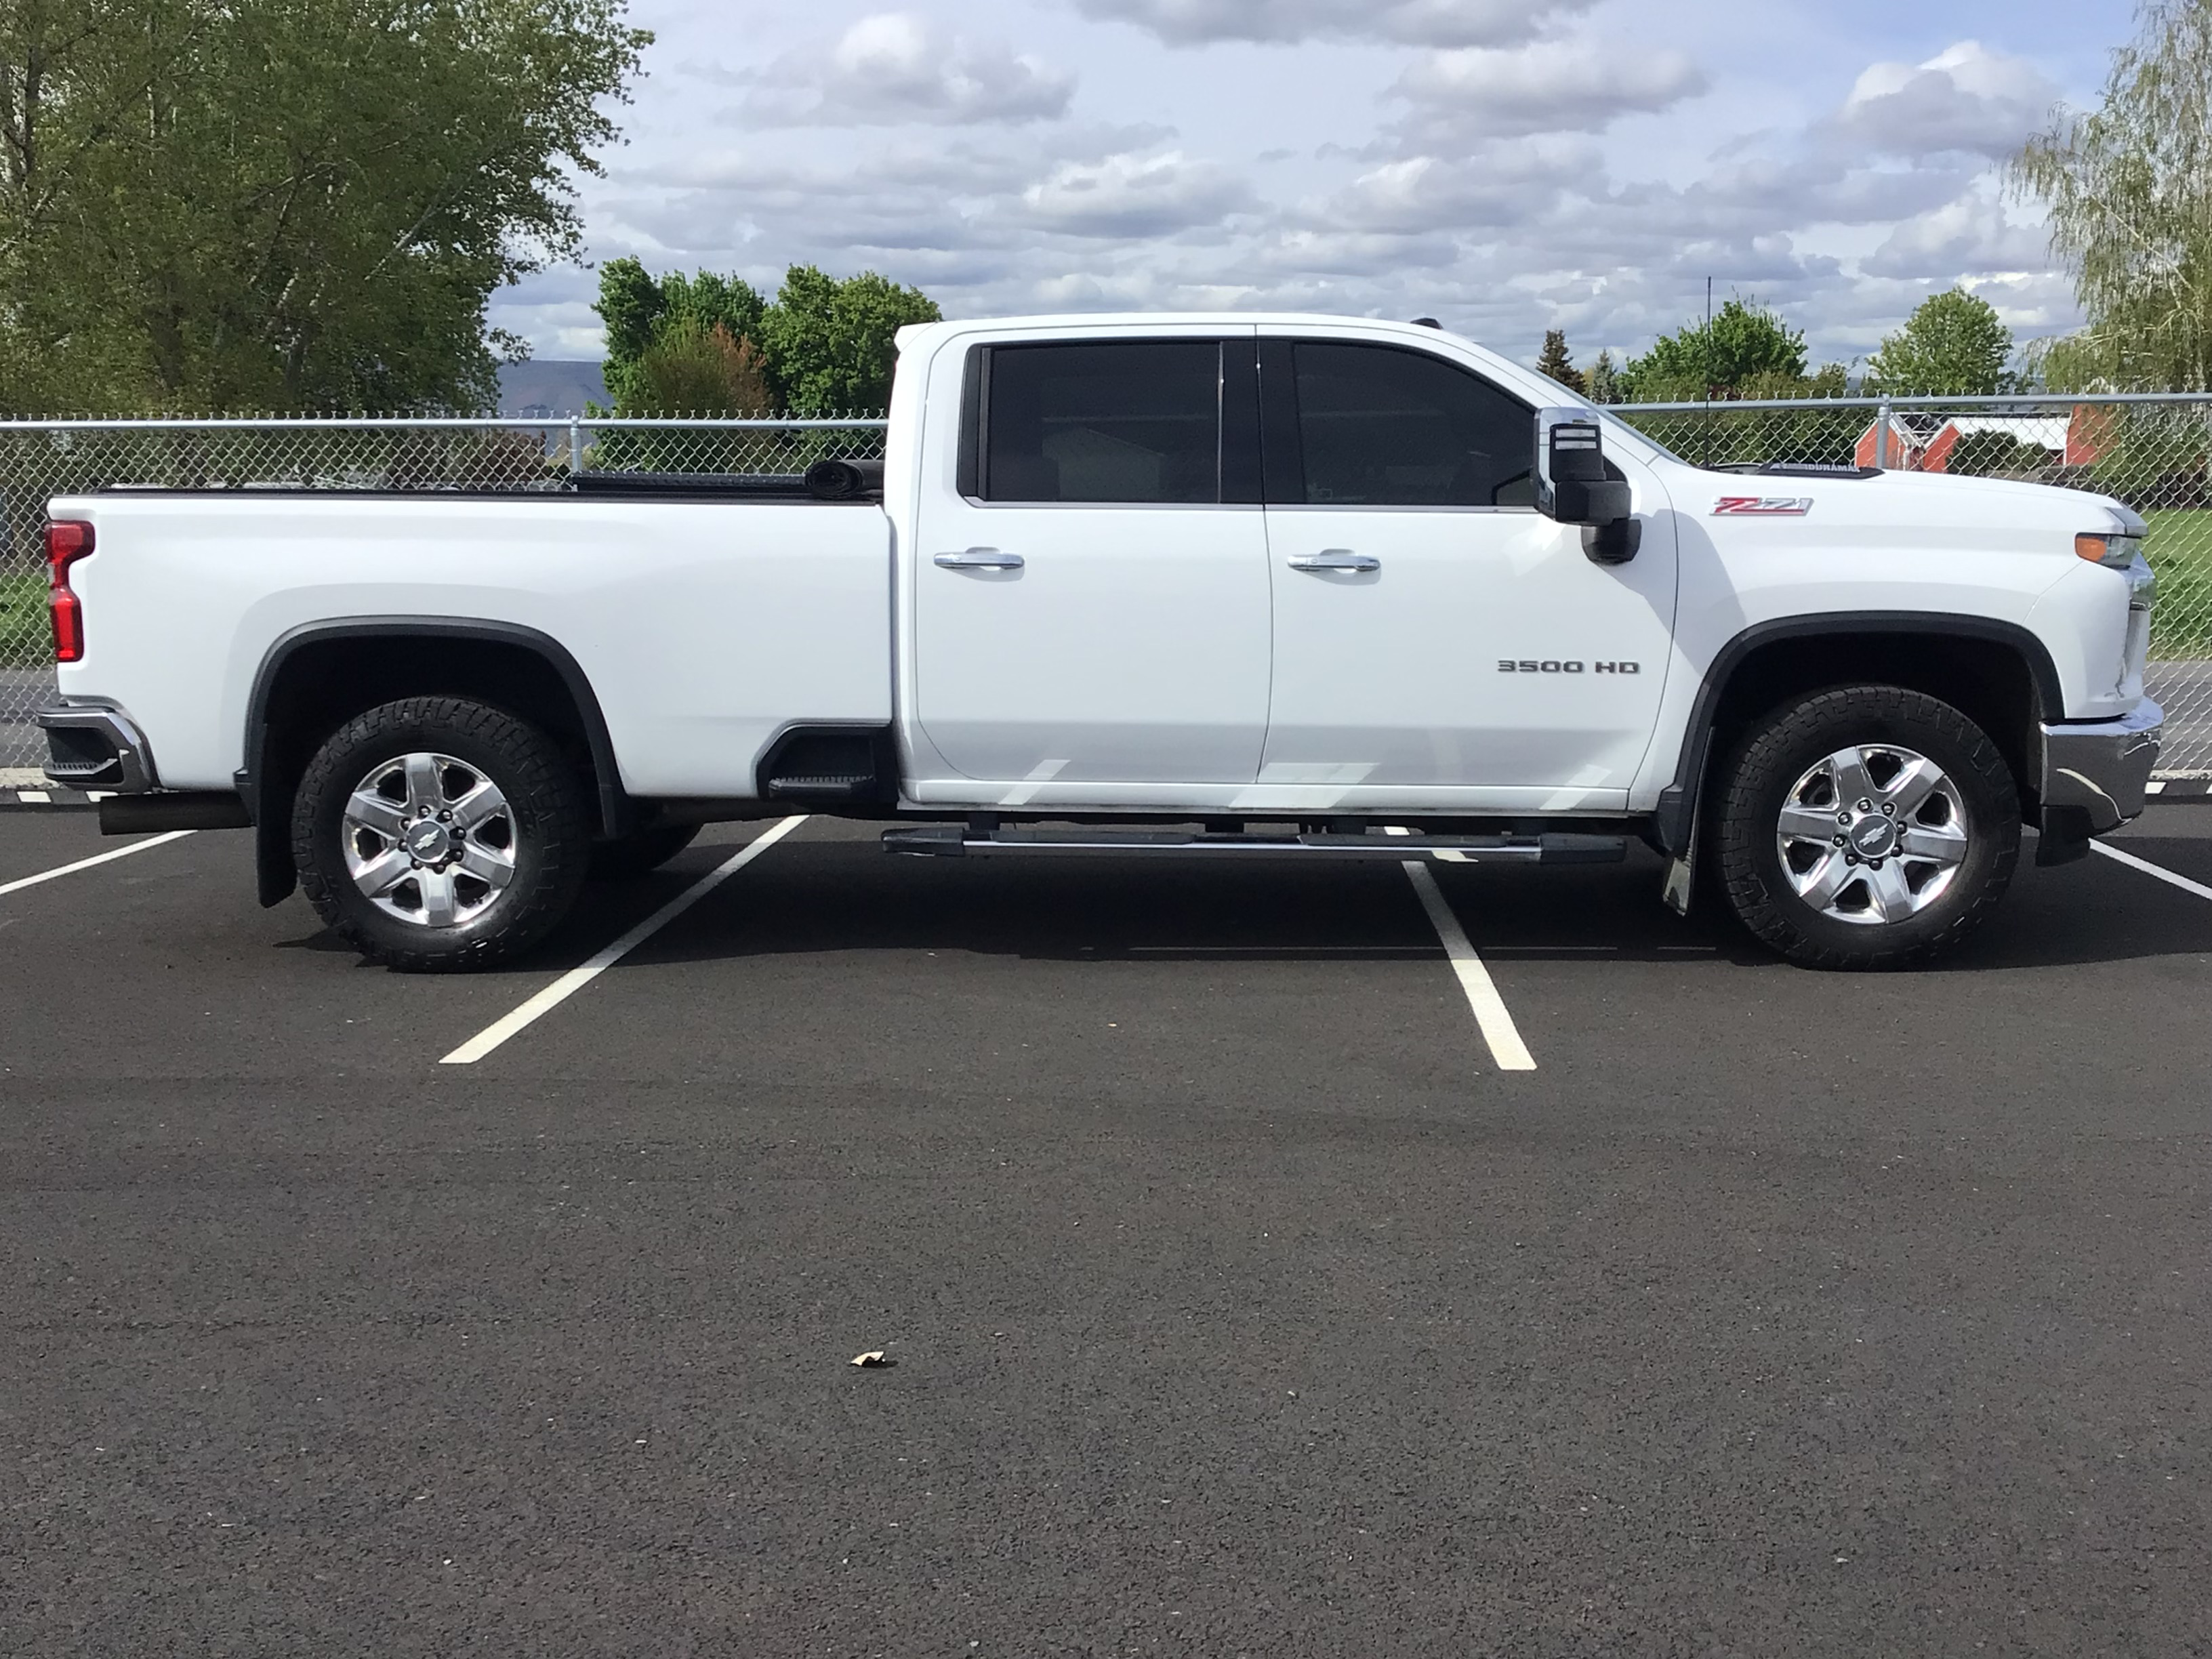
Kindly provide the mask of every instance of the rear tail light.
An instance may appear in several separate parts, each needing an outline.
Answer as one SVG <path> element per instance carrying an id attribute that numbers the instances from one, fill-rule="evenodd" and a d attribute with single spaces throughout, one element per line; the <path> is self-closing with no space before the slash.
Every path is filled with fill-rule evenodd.
<path id="1" fill-rule="evenodd" d="M 69 586 L 69 572 L 75 562 L 94 551 L 94 530 L 88 521 L 50 521 L 46 527 L 46 543 L 50 582 L 50 609 L 58 663 L 81 661 L 84 653 L 84 632 L 81 602 Z"/>

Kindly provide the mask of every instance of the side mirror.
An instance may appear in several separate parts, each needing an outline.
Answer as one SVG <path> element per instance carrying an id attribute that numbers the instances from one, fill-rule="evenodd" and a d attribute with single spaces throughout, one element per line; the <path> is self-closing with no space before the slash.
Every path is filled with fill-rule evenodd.
<path id="1" fill-rule="evenodd" d="M 1584 551 L 1595 562 L 1621 564 L 1634 557 L 1640 544 L 1640 526 L 1633 517 L 1631 489 L 1626 480 L 1609 476 L 1599 423 L 1583 410 L 1555 408 L 1539 410 L 1536 416 L 1536 511 L 1562 524 L 1583 526 Z"/>
<path id="2" fill-rule="evenodd" d="M 1629 485 L 1608 478 L 1599 423 L 1580 411 L 1552 408 L 1537 412 L 1537 511 L 1563 524 L 1601 527 L 1631 516 Z"/>

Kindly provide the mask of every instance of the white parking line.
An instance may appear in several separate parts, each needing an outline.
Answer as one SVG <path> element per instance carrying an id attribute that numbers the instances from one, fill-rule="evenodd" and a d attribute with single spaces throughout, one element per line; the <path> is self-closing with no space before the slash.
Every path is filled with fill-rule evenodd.
<path id="1" fill-rule="evenodd" d="M 1525 1072 L 1537 1068 L 1484 964 L 1441 892 L 1432 873 L 1423 860 L 1407 860 L 1402 865 L 1444 949 L 1495 1061 L 1502 1071 Z"/>
<path id="2" fill-rule="evenodd" d="M 599 952 L 442 1058 L 442 1065 L 468 1065 L 481 1060 L 573 995 L 806 820 L 803 815 L 783 819 L 743 847 L 738 853 Z"/>
<path id="3" fill-rule="evenodd" d="M 2094 851 L 2197 896 L 2212 901 L 2212 888 L 2201 884 L 2136 856 L 2113 848 L 2100 841 L 2092 841 L 2090 844 Z"/>
<path id="4" fill-rule="evenodd" d="M 0 885 L 0 897 L 78 872 L 126 857 L 197 833 L 191 830 L 175 830 L 131 843 L 97 855 Z"/>

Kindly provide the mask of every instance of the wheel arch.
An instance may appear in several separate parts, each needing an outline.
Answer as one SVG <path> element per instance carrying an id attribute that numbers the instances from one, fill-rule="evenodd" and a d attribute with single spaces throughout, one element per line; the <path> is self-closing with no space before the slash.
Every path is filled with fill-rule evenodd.
<path id="1" fill-rule="evenodd" d="M 256 672 L 246 705 L 243 766 L 236 782 L 256 824 L 259 896 L 264 907 L 283 902 L 295 888 L 289 824 L 292 798 L 313 749 L 347 719 L 382 702 L 420 694 L 463 696 L 492 703 L 545 728 L 589 775 L 603 835 L 618 836 L 635 825 L 635 808 L 623 788 L 611 733 L 588 678 L 571 653 L 550 635 L 524 625 L 487 619 L 400 616 L 324 619 L 289 630 L 269 646 Z"/>
<path id="2" fill-rule="evenodd" d="M 2045 711 L 2063 708 L 2063 684 L 2048 648 L 2025 626 L 1993 618 L 1943 613 L 1867 611 L 1784 618 L 1746 628 L 1717 653 L 1700 684 L 1672 782 L 1662 793 L 1654 817 L 1654 834 L 1666 852 L 1677 857 L 1687 850 L 1716 754 L 1753 720 L 1785 699 L 1840 683 L 1900 684 L 1950 702 L 1985 730 L 2007 758 L 2029 823 L 2039 815 L 2041 724 Z M 1939 654 L 1928 650 L 1930 641 L 1946 641 L 1954 647 Z"/>

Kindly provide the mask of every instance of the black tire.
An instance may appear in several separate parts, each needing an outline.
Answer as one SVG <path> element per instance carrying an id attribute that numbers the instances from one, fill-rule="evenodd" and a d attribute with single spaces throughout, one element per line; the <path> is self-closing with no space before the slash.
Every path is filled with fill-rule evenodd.
<path id="1" fill-rule="evenodd" d="M 663 866 L 690 845 L 702 827 L 695 824 L 658 825 L 614 841 L 599 842 L 592 848 L 589 874 L 592 880 L 621 880 L 639 878 Z"/>
<path id="2" fill-rule="evenodd" d="M 458 698 L 420 696 L 373 708 L 331 734 L 308 764 L 295 802 L 292 823 L 294 855 L 302 890 L 325 923 L 367 957 L 403 972 L 462 971 L 488 968 L 537 944 L 564 917 L 576 898 L 590 858 L 591 827 L 582 782 L 552 741 L 534 726 L 500 710 Z M 347 817 L 356 790 L 383 769 L 387 781 L 410 754 L 446 757 L 457 764 L 430 773 L 434 799 L 472 775 L 501 797 L 497 817 L 474 829 L 452 829 L 429 873 L 451 867 L 444 888 L 477 912 L 441 926 L 395 914 L 368 892 L 349 868 L 349 849 L 358 861 L 377 855 L 409 863 L 407 846 Z M 507 866 L 511 872 L 498 889 L 465 870 L 471 837 L 478 839 L 472 856 Z M 410 832 L 428 829 L 413 822 L 415 787 L 411 779 L 384 801 Z M 390 903 L 428 909 L 418 879 L 403 875 Z M 456 798 L 453 806 L 465 819 L 466 803 Z"/>
<path id="3" fill-rule="evenodd" d="M 1714 800 L 1712 856 L 1729 907 L 1753 935 L 1796 963 L 1826 969 L 1888 969 L 1920 965 L 1957 946 L 1990 915 L 2007 889 L 2017 860 L 2021 819 L 2017 789 L 2008 765 L 1985 732 L 1956 708 L 1925 694 L 1888 685 L 1854 685 L 1824 690 L 1783 705 L 1753 725 L 1728 757 Z M 1962 811 L 1963 854 L 1947 848 L 1928 862 L 1898 855 L 1895 811 L 1859 812 L 1857 802 L 1883 796 L 1897 760 L 1884 746 L 1911 751 L 1940 769 L 1949 792 L 1928 794 L 1905 828 L 1931 832 L 1912 844 L 1933 842 Z M 1861 748 L 1876 788 L 1855 800 L 1837 799 L 1831 757 Z M 1812 814 L 1838 812 L 1835 833 L 1824 846 L 1808 834 L 1784 842 L 1785 806 L 1795 826 L 1808 826 Z M 1798 887 L 1843 882 L 1825 906 L 1809 902 Z M 1885 901 L 1869 885 L 1878 878 L 1893 896 Z M 1882 860 L 1860 857 L 1868 848 L 1891 853 Z"/>

